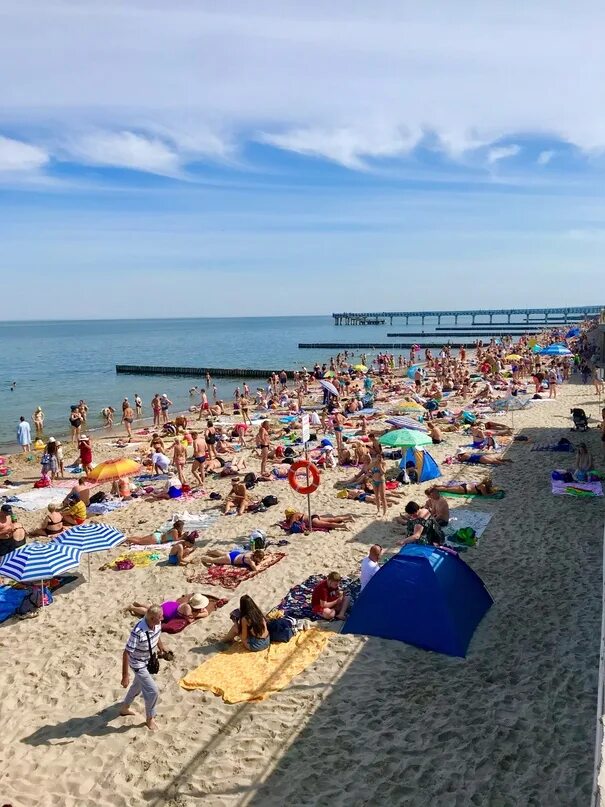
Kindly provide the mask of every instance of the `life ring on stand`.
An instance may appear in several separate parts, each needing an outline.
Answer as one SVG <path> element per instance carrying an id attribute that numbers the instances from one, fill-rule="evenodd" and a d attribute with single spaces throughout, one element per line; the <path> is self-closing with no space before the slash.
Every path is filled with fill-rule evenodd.
<path id="1" fill-rule="evenodd" d="M 292 464 L 288 473 L 288 481 L 292 489 L 301 494 L 306 495 L 315 492 L 319 486 L 320 482 L 320 476 L 318 468 L 311 462 L 304 460 L 299 460 Z M 307 470 L 311 481 L 309 485 L 301 485 L 298 480 L 296 475 L 299 470 Z"/>

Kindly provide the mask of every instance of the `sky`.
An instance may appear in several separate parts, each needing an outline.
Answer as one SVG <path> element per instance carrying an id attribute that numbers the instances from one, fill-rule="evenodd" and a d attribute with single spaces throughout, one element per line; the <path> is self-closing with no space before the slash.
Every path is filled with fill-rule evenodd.
<path id="1" fill-rule="evenodd" d="M 286 315 L 352 311 L 555 306 L 605 303 L 602 257 L 605 241 L 605 48 L 605 4 L 596 0 L 535 0 L 527 4 L 450 0 L 279 1 L 214 3 L 202 0 L 4 0 L 0 5 L 0 270 L 4 319 Z"/>

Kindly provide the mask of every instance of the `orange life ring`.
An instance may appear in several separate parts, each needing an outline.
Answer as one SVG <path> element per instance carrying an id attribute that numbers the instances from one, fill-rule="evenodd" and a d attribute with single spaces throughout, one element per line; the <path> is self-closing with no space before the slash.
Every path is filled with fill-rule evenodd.
<path id="1" fill-rule="evenodd" d="M 320 476 L 318 468 L 312 463 L 306 460 L 299 460 L 292 464 L 288 473 L 288 481 L 293 490 L 304 495 L 315 492 L 319 486 L 320 480 Z M 297 472 L 304 469 L 308 471 L 311 481 L 309 485 L 304 486 L 299 483 L 296 476 Z"/>

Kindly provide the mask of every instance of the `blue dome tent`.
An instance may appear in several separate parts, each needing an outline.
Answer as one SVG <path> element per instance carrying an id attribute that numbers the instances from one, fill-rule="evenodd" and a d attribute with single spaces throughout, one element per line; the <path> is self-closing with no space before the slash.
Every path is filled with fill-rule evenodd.
<path id="1" fill-rule="evenodd" d="M 436 461 L 426 449 L 410 447 L 407 450 L 405 455 L 400 462 L 400 468 L 405 469 L 408 462 L 414 463 L 418 476 L 418 482 L 423 483 L 441 476 L 441 472 Z"/>
<path id="2" fill-rule="evenodd" d="M 494 601 L 480 578 L 458 555 L 435 547 L 418 544 L 409 544 L 387 562 L 372 578 L 359 595 L 343 629 L 343 633 L 361 634 L 402 641 L 424 649 L 459 657 L 465 656 L 475 629 Z"/>

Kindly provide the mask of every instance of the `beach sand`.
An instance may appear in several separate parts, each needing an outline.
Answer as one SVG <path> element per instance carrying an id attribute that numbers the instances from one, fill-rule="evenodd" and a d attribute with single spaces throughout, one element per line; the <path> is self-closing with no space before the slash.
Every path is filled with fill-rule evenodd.
<path id="1" fill-rule="evenodd" d="M 158 565 L 119 572 L 98 568 L 120 550 L 92 556 L 92 580 L 58 591 L 53 605 L 35 620 L 11 620 L 1 625 L 0 714 L 3 744 L 0 798 L 16 807 L 124 807 L 270 805 L 470 805 L 567 807 L 588 804 L 592 780 L 601 606 L 603 499 L 584 500 L 550 495 L 550 470 L 571 460 L 568 455 L 530 451 L 531 443 L 514 443 L 507 452 L 514 464 L 491 470 L 497 484 L 508 492 L 501 501 L 450 500 L 451 505 L 493 512 L 493 518 L 479 545 L 463 556 L 484 580 L 496 601 L 475 634 L 466 659 L 454 659 L 388 640 L 335 635 L 321 656 L 285 689 L 263 702 L 228 705 L 208 692 L 185 692 L 176 682 L 214 653 L 240 595 L 248 592 L 264 610 L 277 604 L 290 587 L 313 573 L 357 574 L 360 562 L 374 541 L 390 550 L 403 535 L 390 521 L 404 506 L 390 509 L 388 520 L 376 520 L 374 506 L 336 499 L 333 482 L 351 476 L 350 469 L 326 472 L 313 499 L 313 512 L 358 513 L 352 531 L 289 537 L 286 558 L 233 592 L 193 585 L 193 589 L 229 597 L 227 606 L 165 642 L 176 653 L 173 663 L 162 663 L 157 734 L 144 729 L 141 699 L 135 701 L 138 717 L 119 718 L 121 652 L 134 619 L 122 610 L 133 599 L 163 601 L 190 591 L 185 569 Z M 561 388 L 559 400 L 514 413 L 515 427 L 536 443 L 571 437 L 569 406 L 582 406 L 594 419 L 598 411 L 592 388 L 572 385 Z M 285 506 L 305 504 L 283 481 L 259 486 L 260 495 L 277 494 L 280 506 L 256 515 L 223 517 L 203 535 L 209 546 L 229 549 L 258 526 L 276 540 L 285 536 L 274 526 Z M 207 501 L 136 503 L 101 519 L 131 534 L 143 534 L 157 528 L 173 511 L 202 512 L 215 504 Z M 486 469 L 455 465 L 443 467 L 445 478 L 481 479 Z M 440 461 L 469 439 L 453 434 L 431 453 Z M 603 467 L 597 430 L 583 435 Z M 28 528 L 39 522 L 42 513 L 22 514 Z M 22 458 L 13 461 L 15 479 L 24 474 Z M 95 460 L 117 453 L 108 446 L 97 450 Z M 423 485 L 409 491 L 421 503 Z M 226 481 L 208 486 L 225 492 Z"/>

